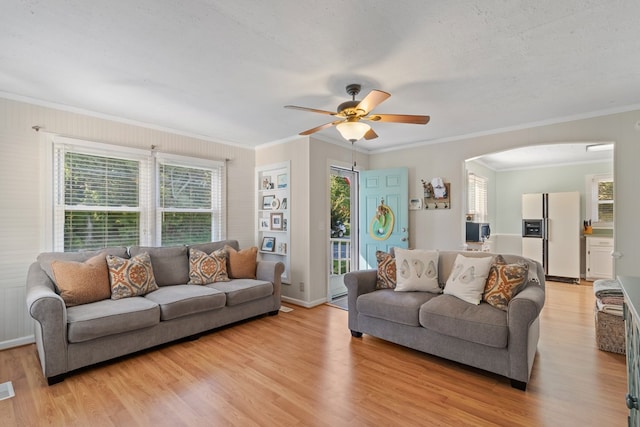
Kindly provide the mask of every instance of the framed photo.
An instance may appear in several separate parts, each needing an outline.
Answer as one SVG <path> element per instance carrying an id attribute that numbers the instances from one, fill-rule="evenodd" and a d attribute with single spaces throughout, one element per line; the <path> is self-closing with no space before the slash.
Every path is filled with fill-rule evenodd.
<path id="1" fill-rule="evenodd" d="M 261 250 L 261 251 L 268 252 L 274 252 L 275 250 L 275 237 L 264 237 L 262 241 Z"/>
<path id="2" fill-rule="evenodd" d="M 262 209 L 265 210 L 271 210 L 272 208 L 272 204 L 275 199 L 275 196 L 273 195 L 264 195 L 262 199 Z"/>
<path id="3" fill-rule="evenodd" d="M 287 198 L 285 198 L 287 197 L 283 198 L 281 203 L 280 204 L 280 208 L 284 210 L 288 209 L 287 208 Z"/>
<path id="4" fill-rule="evenodd" d="M 283 213 L 271 213 L 270 218 L 270 222 L 271 230 L 276 230 L 280 231 L 284 229 L 283 217 Z"/>
<path id="5" fill-rule="evenodd" d="M 259 230 L 262 231 L 266 231 L 270 229 L 270 219 L 267 217 L 263 217 L 259 218 Z"/>
<path id="6" fill-rule="evenodd" d="M 281 174 L 277 176 L 277 188 L 286 188 L 288 184 L 287 174 Z"/>
<path id="7" fill-rule="evenodd" d="M 423 205 L 422 200 L 422 198 L 418 198 L 411 198 L 409 202 L 409 209 L 412 210 L 421 210 Z"/>

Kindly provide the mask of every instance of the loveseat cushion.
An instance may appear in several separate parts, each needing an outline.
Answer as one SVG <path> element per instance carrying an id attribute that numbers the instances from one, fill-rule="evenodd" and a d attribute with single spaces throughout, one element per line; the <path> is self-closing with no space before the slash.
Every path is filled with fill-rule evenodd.
<path id="1" fill-rule="evenodd" d="M 226 293 L 226 306 L 232 306 L 260 299 L 273 295 L 273 284 L 269 281 L 250 279 L 233 279 L 228 282 L 216 282 L 205 286 Z"/>
<path id="2" fill-rule="evenodd" d="M 160 322 L 160 307 L 155 303 L 143 297 L 131 297 L 117 300 L 105 300 L 67 308 L 68 336 L 69 343 L 76 343 L 153 326 Z"/>
<path id="3" fill-rule="evenodd" d="M 157 290 L 146 295 L 145 298 L 156 303 L 160 306 L 161 315 L 161 320 L 169 320 L 188 315 L 216 309 L 224 307 L 226 298 L 224 292 L 198 285 L 175 285 L 162 287 Z"/>
<path id="4" fill-rule="evenodd" d="M 413 326 L 420 326 L 419 317 L 419 311 L 421 306 L 439 294 L 424 292 L 396 292 L 392 289 L 381 289 L 358 296 L 356 307 L 359 313 L 369 316 L 397 323 Z"/>
<path id="5" fill-rule="evenodd" d="M 483 302 L 478 305 L 470 304 L 454 296 L 445 294 L 437 296 L 424 304 L 419 310 L 419 322 L 421 326 L 441 334 L 496 348 L 506 348 L 508 341 L 508 334 L 507 313 L 488 304 Z"/>
<path id="6" fill-rule="evenodd" d="M 186 246 L 155 247 L 135 246 L 130 247 L 130 255 L 133 257 L 145 252 L 149 254 L 156 282 L 158 286 L 185 284 L 189 281 L 189 265 Z"/>

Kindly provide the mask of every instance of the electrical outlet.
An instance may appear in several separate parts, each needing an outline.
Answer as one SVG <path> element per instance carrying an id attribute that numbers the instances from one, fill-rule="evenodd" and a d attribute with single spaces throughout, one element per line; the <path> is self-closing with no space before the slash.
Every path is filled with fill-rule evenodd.
<path id="1" fill-rule="evenodd" d="M 299 290 L 300 292 L 304 292 L 304 282 L 299 282 Z"/>

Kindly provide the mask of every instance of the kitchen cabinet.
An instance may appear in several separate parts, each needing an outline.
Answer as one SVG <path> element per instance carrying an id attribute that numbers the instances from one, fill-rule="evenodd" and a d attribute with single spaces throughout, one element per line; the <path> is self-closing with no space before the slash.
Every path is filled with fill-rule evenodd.
<path id="1" fill-rule="evenodd" d="M 611 254 L 614 248 L 613 238 L 605 237 L 588 236 L 586 239 L 586 270 L 585 274 L 587 280 L 591 281 L 597 279 L 613 279 L 613 261 Z"/>

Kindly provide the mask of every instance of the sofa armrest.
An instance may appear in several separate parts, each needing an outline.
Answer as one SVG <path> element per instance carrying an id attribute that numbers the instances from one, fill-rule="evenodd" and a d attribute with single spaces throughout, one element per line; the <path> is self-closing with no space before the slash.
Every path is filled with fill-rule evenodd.
<path id="1" fill-rule="evenodd" d="M 542 285 L 531 282 L 509 302 L 507 314 L 509 333 L 509 341 L 508 348 L 510 356 L 510 378 L 526 383 L 528 381 L 536 350 L 539 337 L 539 323 L 538 319 L 545 302 L 544 281 Z"/>
<path id="2" fill-rule="evenodd" d="M 258 261 L 257 266 L 256 275 L 257 279 L 271 282 L 273 285 L 273 294 L 275 298 L 275 302 L 273 310 L 275 311 L 279 310 L 281 302 L 281 277 L 284 271 L 284 265 L 282 262 L 272 261 Z"/>
<path id="3" fill-rule="evenodd" d="M 352 332 L 359 333 L 357 318 L 358 317 L 357 304 L 357 299 L 360 295 L 372 292 L 376 290 L 377 274 L 377 269 L 372 269 L 368 270 L 360 270 L 347 273 L 343 279 L 348 291 L 348 308 L 349 328 Z"/>
<path id="4" fill-rule="evenodd" d="M 28 271 L 26 301 L 29 314 L 35 321 L 35 339 L 44 376 L 49 378 L 64 374 L 67 370 L 67 315 L 65 303 L 60 296 L 56 293 L 54 284 L 37 262 L 31 265 Z"/>

